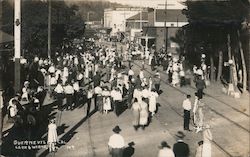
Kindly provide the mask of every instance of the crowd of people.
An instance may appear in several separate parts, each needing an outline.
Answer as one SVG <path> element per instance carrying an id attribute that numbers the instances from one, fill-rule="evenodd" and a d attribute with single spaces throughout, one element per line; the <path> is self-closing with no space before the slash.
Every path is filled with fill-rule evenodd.
<path id="1" fill-rule="evenodd" d="M 181 87 L 191 83 L 191 71 L 184 68 L 183 63 L 184 59 L 173 55 L 171 53 L 165 54 L 156 52 L 154 48 L 148 49 L 139 53 L 133 51 L 139 51 L 137 47 L 129 44 L 122 54 L 115 46 L 93 45 L 88 50 L 72 53 L 67 52 L 61 54 L 57 53 L 51 60 L 36 56 L 31 60 L 23 63 L 27 69 L 25 75 L 26 75 L 22 90 L 18 93 L 9 95 L 7 106 L 9 117 L 15 123 L 23 124 L 25 119 L 27 120 L 27 124 L 32 124 L 36 123 L 36 118 L 35 114 L 42 108 L 45 97 L 54 101 L 59 111 L 72 110 L 79 106 L 86 106 L 86 117 L 90 117 L 93 113 L 98 112 L 102 114 L 107 114 L 113 111 L 118 118 L 122 114 L 124 110 L 130 109 L 133 114 L 133 120 L 132 124 L 136 132 L 140 127 L 143 131 L 149 125 L 150 119 L 155 116 L 157 109 L 157 100 L 162 92 L 160 87 L 161 81 L 165 79 L 161 77 L 158 66 L 162 66 L 168 77 L 168 82 L 175 87 L 179 86 Z M 195 80 L 197 91 L 193 111 L 195 128 L 197 133 L 202 131 L 205 132 L 209 127 L 204 130 L 203 116 L 202 108 L 205 104 L 201 101 L 203 93 L 203 90 L 206 86 L 204 79 L 204 67 L 202 73 L 194 67 Z M 110 138 L 109 146 L 112 156 L 122 156 L 121 153 L 124 143 L 123 139 L 120 136 L 116 135 Z M 55 119 L 51 119 L 48 128 L 48 143 L 50 152 L 55 151 L 55 144 L 57 139 Z M 184 130 L 189 130 L 189 124 L 191 107 L 190 94 L 183 103 L 184 113 Z M 178 157 L 179 148 L 174 145 L 173 152 L 165 141 L 162 141 L 161 148 L 158 157 L 162 157 L 167 154 Z M 142 61 L 142 65 L 139 73 L 135 73 L 132 68 L 132 59 L 138 59 Z M 154 76 L 146 77 L 144 64 L 148 64 L 154 72 Z M 118 135 L 121 130 L 118 126 L 112 130 Z M 115 145 L 118 144 L 111 139 L 120 139 L 119 147 Z M 203 138 L 203 145 L 207 144 L 209 140 Z M 210 131 L 206 136 L 212 137 Z M 30 115 L 31 118 L 22 118 Z M 185 156 L 189 154 L 188 149 Z M 180 138 L 184 138 L 183 134 Z M 139 57 L 134 57 L 139 54 Z"/>

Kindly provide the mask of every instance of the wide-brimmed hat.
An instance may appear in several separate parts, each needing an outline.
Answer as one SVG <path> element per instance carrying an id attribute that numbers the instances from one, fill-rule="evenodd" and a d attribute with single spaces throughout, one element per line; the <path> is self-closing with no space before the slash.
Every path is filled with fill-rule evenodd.
<path id="1" fill-rule="evenodd" d="M 175 136 L 182 139 L 183 137 L 184 139 L 185 135 L 182 131 L 178 131 L 176 135 Z"/>
<path id="2" fill-rule="evenodd" d="M 160 148 L 169 147 L 168 143 L 166 141 L 162 141 L 160 146 L 158 147 Z"/>
<path id="3" fill-rule="evenodd" d="M 118 133 L 121 131 L 120 127 L 118 125 L 113 128 L 113 132 Z"/>

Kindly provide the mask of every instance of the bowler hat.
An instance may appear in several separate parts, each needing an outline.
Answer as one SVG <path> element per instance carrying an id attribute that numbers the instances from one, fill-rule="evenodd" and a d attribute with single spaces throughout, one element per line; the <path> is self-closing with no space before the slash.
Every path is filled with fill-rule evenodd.
<path id="1" fill-rule="evenodd" d="M 113 132 L 118 133 L 121 131 L 120 127 L 118 125 L 113 128 Z"/>

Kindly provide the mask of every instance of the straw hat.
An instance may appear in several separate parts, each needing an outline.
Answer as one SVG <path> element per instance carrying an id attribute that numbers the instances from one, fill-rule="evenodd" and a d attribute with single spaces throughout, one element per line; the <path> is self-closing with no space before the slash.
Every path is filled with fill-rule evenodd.
<path id="1" fill-rule="evenodd" d="M 176 135 L 175 136 L 182 139 L 186 136 L 185 135 L 182 131 L 178 131 Z"/>

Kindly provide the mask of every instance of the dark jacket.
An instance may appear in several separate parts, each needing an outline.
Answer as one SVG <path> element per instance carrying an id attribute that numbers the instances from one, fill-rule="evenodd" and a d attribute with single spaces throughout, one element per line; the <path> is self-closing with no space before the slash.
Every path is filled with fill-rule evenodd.
<path id="1" fill-rule="evenodd" d="M 206 85 L 205 84 L 204 80 L 198 79 L 196 82 L 196 88 L 199 89 L 204 89 Z"/>
<path id="2" fill-rule="evenodd" d="M 174 144 L 173 149 L 173 151 L 175 155 L 175 157 L 188 157 L 190 152 L 188 144 L 187 144 L 182 141 L 178 141 L 178 142 Z"/>

